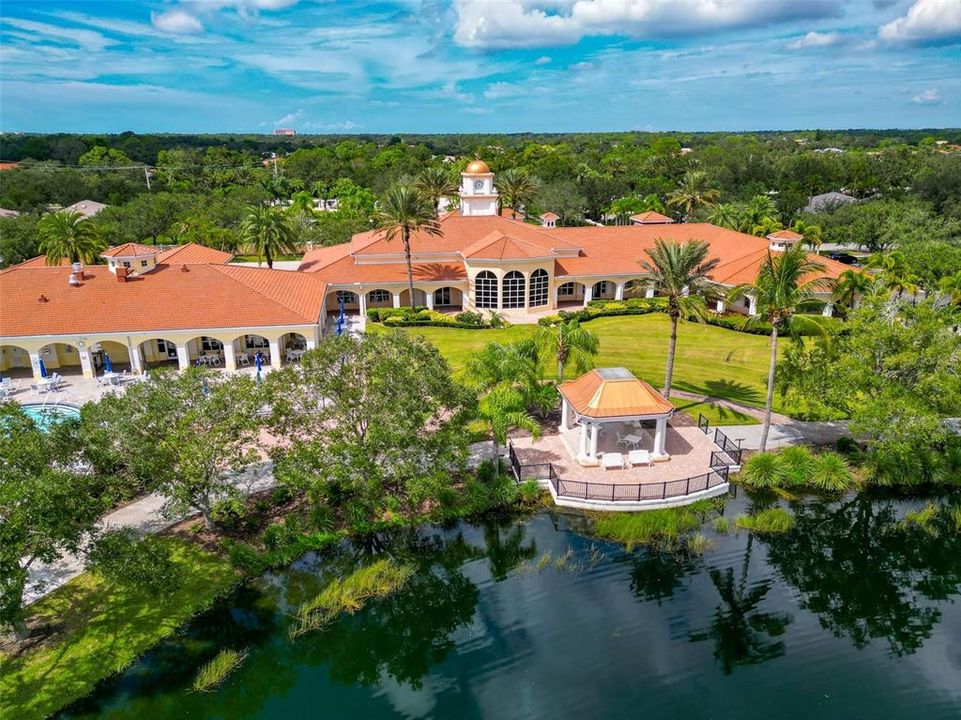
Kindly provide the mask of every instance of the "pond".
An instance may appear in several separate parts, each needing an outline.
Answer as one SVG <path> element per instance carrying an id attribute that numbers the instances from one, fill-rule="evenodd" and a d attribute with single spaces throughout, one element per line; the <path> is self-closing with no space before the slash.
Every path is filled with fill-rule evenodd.
<path id="1" fill-rule="evenodd" d="M 905 510 L 922 504 L 863 495 L 839 501 L 805 500 L 790 504 L 798 523 L 785 535 L 718 534 L 708 522 L 703 532 L 717 544 L 700 556 L 634 549 L 591 538 L 584 517 L 545 511 L 532 517 L 423 528 L 307 557 L 238 591 L 67 713 L 68 718 L 503 718 L 848 718 L 959 718 L 961 709 L 961 535 L 947 514 L 928 528 L 899 522 Z M 385 553 L 417 568 L 405 589 L 292 643 L 287 636 L 290 613 L 333 577 L 343 575 Z M 188 690 L 198 667 L 224 647 L 249 648 L 248 659 L 217 691 L 203 695 Z M 723 513 L 732 518 L 752 504 L 745 498 L 729 501 Z"/>

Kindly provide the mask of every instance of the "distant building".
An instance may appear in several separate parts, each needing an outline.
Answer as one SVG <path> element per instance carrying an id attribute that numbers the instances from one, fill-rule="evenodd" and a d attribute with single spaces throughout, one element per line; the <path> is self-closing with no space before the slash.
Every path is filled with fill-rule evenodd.
<path id="1" fill-rule="evenodd" d="M 0 208 L 0 217 L 17 217 L 21 214 L 18 211 Z"/>
<path id="2" fill-rule="evenodd" d="M 78 212 L 86 218 L 93 217 L 107 207 L 105 204 L 90 200 L 81 200 L 62 209 L 67 212 Z"/>
<path id="3" fill-rule="evenodd" d="M 809 213 L 816 213 L 830 211 L 839 206 L 857 202 L 856 198 L 841 192 L 829 192 L 810 197 L 808 203 L 802 211 Z"/>
<path id="4" fill-rule="evenodd" d="M 19 162 L 0 162 L 0 171 L 5 171 L 14 169 L 19 166 Z"/>
<path id="5" fill-rule="evenodd" d="M 273 131 L 274 136 L 293 136 L 297 135 L 296 130 L 288 128 L 278 128 Z"/>
<path id="6" fill-rule="evenodd" d="M 674 219 L 654 211 L 647 211 L 642 213 L 636 214 L 630 217 L 631 222 L 635 225 L 643 225 L 666 224 L 674 223 Z"/>
<path id="7" fill-rule="evenodd" d="M 825 154 L 842 154 L 845 152 L 843 149 L 835 147 L 828 147 L 824 148 L 814 149 L 814 153 Z"/>

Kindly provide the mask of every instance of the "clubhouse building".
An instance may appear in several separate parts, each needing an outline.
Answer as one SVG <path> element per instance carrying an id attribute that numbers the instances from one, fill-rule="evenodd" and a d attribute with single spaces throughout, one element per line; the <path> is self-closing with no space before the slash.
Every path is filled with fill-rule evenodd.
<path id="1" fill-rule="evenodd" d="M 401 240 L 388 241 L 379 230 L 356 234 L 349 243 L 309 250 L 295 272 L 230 264 L 230 254 L 192 244 L 167 250 L 131 243 L 108 249 L 97 266 L 46 265 L 40 257 L 0 271 L 0 373 L 40 376 L 41 368 L 94 376 L 107 353 L 113 365 L 127 366 L 134 374 L 161 362 L 184 368 L 199 361 L 232 370 L 248 364 L 257 353 L 275 369 L 317 343 L 341 306 L 363 318 L 371 307 L 398 307 L 410 304 L 406 264 Z M 493 175 L 484 161 L 473 161 L 462 175 L 459 209 L 440 216 L 441 235 L 414 233 L 411 242 L 415 304 L 440 311 L 505 312 L 513 322 L 534 321 L 541 315 L 585 305 L 591 300 L 654 295 L 654 289 L 641 264 L 657 238 L 680 241 L 707 240 L 711 256 L 720 259 L 711 279 L 722 290 L 754 280 L 764 257 L 800 242 L 803 237 L 786 229 L 761 238 L 702 223 L 677 223 L 655 212 L 636 215 L 629 226 L 556 227 L 557 216 L 547 212 L 535 226 L 509 210 L 499 211 Z M 755 314 L 754 300 L 748 296 L 730 308 L 718 300 L 714 310 Z M 829 277 L 837 277 L 847 266 L 821 257 Z M 830 295 L 824 294 L 824 313 L 831 312 Z"/>

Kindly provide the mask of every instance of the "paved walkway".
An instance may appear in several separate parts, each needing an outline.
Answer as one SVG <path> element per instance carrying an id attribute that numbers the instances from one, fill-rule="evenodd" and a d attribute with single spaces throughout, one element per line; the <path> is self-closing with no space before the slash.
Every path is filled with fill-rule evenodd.
<path id="1" fill-rule="evenodd" d="M 766 449 L 771 450 L 785 446 L 799 444 L 832 445 L 842 436 L 851 436 L 847 421 L 825 422 L 810 422 L 789 420 L 785 422 L 772 423 Z M 745 449 L 759 450 L 762 425 L 729 425 L 727 426 L 718 426 L 727 437 L 735 442 L 741 439 L 741 447 Z"/>
<path id="2" fill-rule="evenodd" d="M 170 519 L 163 516 L 162 511 L 164 499 L 160 494 L 154 493 L 141 498 L 106 515 L 101 522 L 101 527 L 105 529 L 133 528 L 141 536 L 159 532 L 184 520 L 187 516 Z M 30 569 L 23 602 L 29 605 L 84 572 L 84 562 L 81 556 L 69 554 L 52 563 L 37 565 Z M 235 477 L 234 485 L 247 495 L 273 487 L 275 480 L 272 473 L 273 464 L 268 461 L 251 466 Z"/>
<path id="3" fill-rule="evenodd" d="M 764 410 L 727 400 L 696 393 L 682 391 L 672 388 L 671 393 L 672 397 L 678 397 L 709 404 L 716 407 L 720 407 L 735 411 L 762 421 L 764 417 Z M 792 419 L 787 416 L 772 411 L 772 423 L 792 423 Z"/>

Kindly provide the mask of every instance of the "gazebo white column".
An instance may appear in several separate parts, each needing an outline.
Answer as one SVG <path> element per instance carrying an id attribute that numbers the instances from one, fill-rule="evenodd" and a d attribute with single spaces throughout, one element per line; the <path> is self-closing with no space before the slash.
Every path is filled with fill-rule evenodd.
<path id="1" fill-rule="evenodd" d="M 569 405 L 566 399 L 562 397 L 561 402 L 562 407 L 561 430 L 565 431 L 570 427 L 569 418 Z"/>
<path id="2" fill-rule="evenodd" d="M 588 447 L 588 423 L 582 421 L 581 424 L 579 448 L 579 455 L 583 458 L 587 457 Z"/>
<path id="3" fill-rule="evenodd" d="M 656 425 L 654 442 L 653 455 L 655 459 L 659 458 L 666 459 L 670 457 L 666 452 L 665 448 L 667 427 L 668 422 L 666 417 L 656 419 Z"/>
<path id="4" fill-rule="evenodd" d="M 600 424 L 598 423 L 591 423 L 590 451 L 589 458 L 592 460 L 596 460 L 597 456 L 598 441 Z"/>

